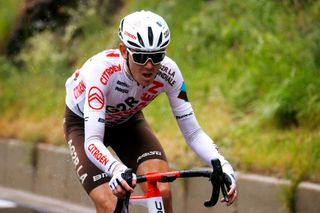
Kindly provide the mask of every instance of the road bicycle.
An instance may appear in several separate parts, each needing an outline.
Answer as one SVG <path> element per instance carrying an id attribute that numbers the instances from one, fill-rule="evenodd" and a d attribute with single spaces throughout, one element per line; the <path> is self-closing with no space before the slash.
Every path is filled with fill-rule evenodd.
<path id="1" fill-rule="evenodd" d="M 122 213 L 120 212 L 129 213 L 129 205 L 138 205 L 146 207 L 149 213 L 165 213 L 164 208 L 163 201 L 158 188 L 157 185 L 158 182 L 172 182 L 178 178 L 185 178 L 204 177 L 209 178 L 210 182 L 212 186 L 212 191 L 210 199 L 204 202 L 204 207 L 213 207 L 217 202 L 221 191 L 224 198 L 227 203 L 229 199 L 227 192 L 230 188 L 231 182 L 230 178 L 225 174 L 223 173 L 221 165 L 219 159 L 215 159 L 211 161 L 213 170 L 180 170 L 164 172 L 157 172 L 147 173 L 144 175 L 137 176 L 137 184 L 145 182 L 147 183 L 147 190 L 145 194 L 141 195 L 136 195 L 132 196 L 127 192 L 126 199 L 118 199 L 116 207 L 114 213 Z M 125 173 L 124 172 L 123 177 L 130 185 L 132 182 L 132 169 L 127 169 Z"/>

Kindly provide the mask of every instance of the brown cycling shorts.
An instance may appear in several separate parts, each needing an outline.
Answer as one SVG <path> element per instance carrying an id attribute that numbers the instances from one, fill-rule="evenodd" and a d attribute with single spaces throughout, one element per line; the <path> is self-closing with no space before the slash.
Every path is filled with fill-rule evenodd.
<path id="1" fill-rule="evenodd" d="M 127 166 L 136 170 L 139 164 L 148 159 L 161 159 L 166 161 L 166 157 L 163 148 L 153 133 L 150 127 L 146 121 L 141 110 L 124 123 L 113 127 L 105 127 L 105 136 L 104 143 L 107 147 L 111 147 L 121 161 Z M 87 157 L 84 148 L 84 119 L 75 114 L 67 106 L 66 108 L 64 118 L 64 133 L 70 152 L 75 169 L 81 183 L 88 194 L 89 194 L 91 190 L 100 185 L 109 181 L 111 179 L 93 164 Z"/>

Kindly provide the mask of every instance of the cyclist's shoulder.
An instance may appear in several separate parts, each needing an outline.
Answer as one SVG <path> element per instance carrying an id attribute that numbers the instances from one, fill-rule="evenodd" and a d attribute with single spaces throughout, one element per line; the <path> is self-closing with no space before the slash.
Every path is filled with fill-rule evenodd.
<path id="1" fill-rule="evenodd" d="M 102 73 L 106 70 L 115 70 L 119 71 L 122 69 L 123 59 L 121 55 L 119 50 L 115 49 L 111 49 L 107 50 L 104 50 L 94 55 L 87 60 L 81 67 L 82 73 L 88 73 L 91 75 L 94 73 Z"/>
<path id="2" fill-rule="evenodd" d="M 161 66 L 166 66 L 166 67 L 179 70 L 177 63 L 171 58 L 169 56 L 165 56 L 164 60 L 161 62 Z"/>
<path id="3" fill-rule="evenodd" d="M 107 66 L 111 64 L 115 64 L 120 63 L 123 59 L 118 49 L 107 49 L 109 50 L 104 50 L 95 54 L 84 63 L 93 65 L 98 64 L 103 64 Z"/>

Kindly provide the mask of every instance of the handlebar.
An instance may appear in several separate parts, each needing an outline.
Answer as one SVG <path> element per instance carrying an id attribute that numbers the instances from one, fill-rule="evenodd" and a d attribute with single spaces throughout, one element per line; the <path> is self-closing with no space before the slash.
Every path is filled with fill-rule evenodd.
<path id="1" fill-rule="evenodd" d="M 137 183 L 150 182 L 172 182 L 178 178 L 204 177 L 208 177 L 212 187 L 212 191 L 210 199 L 204 202 L 204 207 L 210 207 L 215 206 L 219 198 L 220 188 L 225 201 L 228 202 L 229 198 L 227 192 L 230 188 L 231 182 L 226 174 L 223 173 L 220 161 L 219 159 L 212 159 L 211 162 L 213 170 L 212 171 L 208 170 L 182 170 L 163 172 L 159 172 L 149 173 L 142 175 L 137 176 Z M 127 198 L 124 200 L 118 199 L 118 201 L 115 213 L 118 211 L 121 212 L 121 206 L 126 213 L 129 201 L 130 193 L 127 193 Z M 130 185 L 132 181 L 132 169 L 127 169 L 123 175 L 123 179 L 127 181 Z"/>

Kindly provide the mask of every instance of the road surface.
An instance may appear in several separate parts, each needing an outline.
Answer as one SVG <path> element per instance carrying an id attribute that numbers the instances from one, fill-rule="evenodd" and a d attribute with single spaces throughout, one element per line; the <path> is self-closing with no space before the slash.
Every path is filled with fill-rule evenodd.
<path id="1" fill-rule="evenodd" d="M 33 206 L 28 206 L 21 204 L 19 204 L 13 201 L 8 200 L 0 199 L 0 213 L 50 213 L 55 213 L 44 209 L 40 209 Z"/>
<path id="2" fill-rule="evenodd" d="M 1 186 L 0 187 L 0 213 L 95 213 L 94 209 L 74 203 L 69 202 L 44 196 L 24 191 L 22 191 Z"/>

